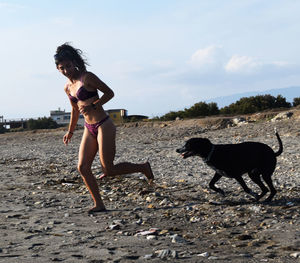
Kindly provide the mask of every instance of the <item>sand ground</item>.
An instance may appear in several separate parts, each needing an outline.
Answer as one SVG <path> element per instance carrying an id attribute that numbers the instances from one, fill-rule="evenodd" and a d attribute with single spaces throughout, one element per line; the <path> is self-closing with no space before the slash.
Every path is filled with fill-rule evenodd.
<path id="1" fill-rule="evenodd" d="M 118 129 L 116 162 L 128 161 L 135 162 L 151 161 L 157 184 L 153 187 L 147 186 L 145 179 L 139 174 L 98 180 L 101 193 L 109 212 L 90 215 L 86 212 L 93 203 L 76 169 L 77 156 L 82 130 L 77 130 L 71 144 L 67 148 L 62 144 L 63 130 L 10 133 L 0 135 L 0 177 L 2 182 L 0 186 L 0 262 L 159 262 L 163 261 L 176 262 L 266 262 L 300 262 L 300 125 L 299 112 L 295 111 L 291 118 L 271 123 L 266 116 L 253 122 L 227 128 L 227 120 L 216 118 L 156 123 L 140 123 L 121 125 Z M 266 143 L 276 151 L 278 144 L 273 130 L 276 125 L 283 142 L 284 152 L 278 158 L 277 168 L 273 176 L 273 181 L 278 192 L 272 203 L 267 204 L 254 202 L 233 179 L 222 178 L 218 184 L 226 193 L 225 198 L 208 189 L 208 184 L 214 173 L 200 158 L 195 157 L 183 160 L 174 150 L 179 147 L 190 137 L 207 137 L 214 143 L 236 143 L 250 140 Z M 101 167 L 97 158 L 93 165 L 93 172 L 98 176 L 101 172 Z M 260 192 L 245 174 L 244 179 L 253 190 Z"/>

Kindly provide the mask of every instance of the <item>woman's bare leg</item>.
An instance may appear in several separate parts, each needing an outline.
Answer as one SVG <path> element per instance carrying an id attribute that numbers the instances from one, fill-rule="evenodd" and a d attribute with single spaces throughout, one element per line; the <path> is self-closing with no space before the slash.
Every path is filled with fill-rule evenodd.
<path id="1" fill-rule="evenodd" d="M 78 169 L 93 199 L 94 203 L 94 208 L 91 209 L 90 212 L 94 212 L 101 211 L 105 210 L 105 206 L 102 200 L 100 195 L 99 190 L 96 179 L 92 173 L 91 169 L 92 163 L 98 150 L 98 146 L 96 138 L 93 137 L 86 128 L 85 128 L 80 146 L 79 152 Z"/>
<path id="2" fill-rule="evenodd" d="M 121 175 L 135 173 L 139 172 L 144 174 L 147 178 L 150 184 L 154 178 L 152 172 L 150 164 L 148 162 L 141 164 L 137 164 L 126 162 L 121 163 L 114 165 L 114 161 L 116 149 L 115 141 L 116 137 L 116 129 L 114 125 L 110 119 L 109 119 L 99 127 L 98 132 L 99 155 L 104 174 L 108 176 Z"/>

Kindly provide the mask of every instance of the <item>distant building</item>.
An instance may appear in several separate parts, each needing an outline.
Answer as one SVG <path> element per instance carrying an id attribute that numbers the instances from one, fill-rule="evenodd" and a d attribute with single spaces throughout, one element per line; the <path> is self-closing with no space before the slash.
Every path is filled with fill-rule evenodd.
<path id="1" fill-rule="evenodd" d="M 68 125 L 70 121 L 71 113 L 72 112 L 65 112 L 65 110 L 61 110 L 60 108 L 57 110 L 50 111 L 50 116 L 57 124 L 62 125 Z M 84 126 L 84 119 L 82 115 L 81 116 L 80 114 L 79 119 L 77 124 L 80 126 Z"/>
<path id="2" fill-rule="evenodd" d="M 123 123 L 124 121 L 127 117 L 127 110 L 123 109 L 110 109 L 112 110 L 107 110 L 106 112 L 115 123 Z"/>
<path id="3" fill-rule="evenodd" d="M 71 113 L 69 112 L 65 112 L 65 110 L 61 110 L 60 108 L 57 110 L 50 111 L 50 117 L 60 125 L 68 125 L 70 121 L 71 115 Z M 127 110 L 123 109 L 114 109 L 110 110 L 107 110 L 106 112 L 114 122 L 114 123 L 118 124 L 119 123 L 123 123 L 124 121 L 127 117 Z M 78 125 L 80 126 L 84 126 L 84 118 L 81 114 L 78 121 Z"/>

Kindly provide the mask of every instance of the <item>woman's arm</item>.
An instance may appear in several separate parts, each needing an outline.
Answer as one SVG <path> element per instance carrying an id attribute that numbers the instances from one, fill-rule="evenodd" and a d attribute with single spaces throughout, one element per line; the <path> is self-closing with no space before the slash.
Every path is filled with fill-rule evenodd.
<path id="1" fill-rule="evenodd" d="M 68 131 L 64 136 L 63 139 L 64 144 L 66 144 L 67 145 L 70 141 L 77 124 L 79 117 L 80 113 L 77 104 L 70 100 L 71 105 L 72 107 L 71 114 Z M 65 86 L 65 91 L 67 95 L 69 94 L 68 91 L 67 86 Z"/>
<path id="2" fill-rule="evenodd" d="M 71 115 L 68 131 L 69 133 L 73 134 L 74 131 L 76 127 L 79 117 L 80 113 L 77 106 L 77 104 L 75 108 L 73 105 L 72 106 Z M 71 104 L 75 104 L 74 102 L 71 102 Z"/>
<path id="3" fill-rule="evenodd" d="M 114 97 L 114 92 L 102 81 L 94 74 L 90 72 L 88 72 L 85 76 L 84 82 L 86 83 L 84 84 L 92 88 L 100 90 L 103 94 L 100 98 L 93 103 L 94 105 L 95 106 L 100 105 L 102 106 Z"/>

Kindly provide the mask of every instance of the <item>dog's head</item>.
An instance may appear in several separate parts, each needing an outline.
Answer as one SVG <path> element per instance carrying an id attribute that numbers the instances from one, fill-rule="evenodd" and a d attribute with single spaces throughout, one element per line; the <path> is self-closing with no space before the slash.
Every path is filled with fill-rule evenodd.
<path id="1" fill-rule="evenodd" d="M 193 156 L 198 156 L 203 157 L 207 155 L 207 154 L 210 150 L 212 146 L 211 141 L 210 143 L 209 139 L 203 138 L 192 138 L 188 140 L 183 147 L 176 150 L 176 152 L 181 154 L 183 158 L 187 158 Z"/>

